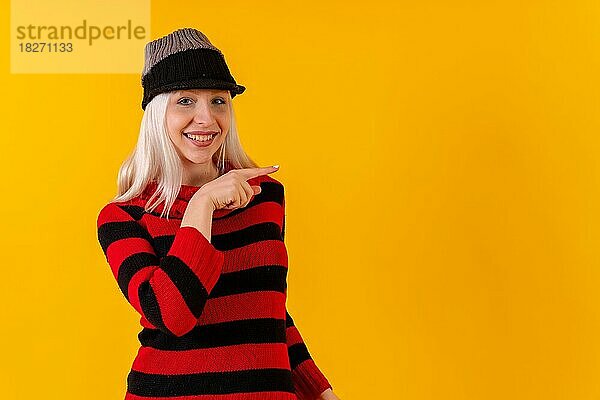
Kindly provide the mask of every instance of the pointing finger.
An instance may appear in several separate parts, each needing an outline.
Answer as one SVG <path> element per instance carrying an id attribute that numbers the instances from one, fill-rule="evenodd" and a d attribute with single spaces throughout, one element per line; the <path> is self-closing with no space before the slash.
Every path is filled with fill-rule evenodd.
<path id="1" fill-rule="evenodd" d="M 246 180 L 259 176 L 264 175 L 278 171 L 279 167 L 278 164 L 277 166 L 273 166 L 256 168 L 250 168 L 238 169 L 236 170 L 237 172 L 242 174 Z"/>

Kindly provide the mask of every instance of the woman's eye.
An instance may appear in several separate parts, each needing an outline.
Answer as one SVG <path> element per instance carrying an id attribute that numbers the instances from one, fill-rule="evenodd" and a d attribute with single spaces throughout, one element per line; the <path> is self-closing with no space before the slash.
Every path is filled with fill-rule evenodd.
<path id="1" fill-rule="evenodd" d="M 191 102 L 191 99 L 187 98 L 183 98 L 179 100 L 178 103 L 179 104 L 188 105 L 191 103 L 182 103 L 182 101 L 186 100 L 190 100 Z"/>
<path id="2" fill-rule="evenodd" d="M 193 100 L 189 98 L 182 98 L 176 103 L 184 105 L 189 105 L 193 103 Z M 220 105 L 222 104 L 226 104 L 226 102 L 224 99 L 220 98 L 217 98 L 213 101 Z"/>

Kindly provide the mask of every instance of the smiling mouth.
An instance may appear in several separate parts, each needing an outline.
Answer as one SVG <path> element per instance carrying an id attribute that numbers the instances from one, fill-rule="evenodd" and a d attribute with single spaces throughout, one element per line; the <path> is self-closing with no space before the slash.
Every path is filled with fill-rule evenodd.
<path id="1" fill-rule="evenodd" d="M 208 142 L 212 141 L 212 139 L 218 135 L 218 133 L 214 133 L 209 135 L 201 134 L 203 135 L 196 135 L 188 133 L 184 133 L 182 134 L 191 140 L 202 143 L 203 142 Z"/>

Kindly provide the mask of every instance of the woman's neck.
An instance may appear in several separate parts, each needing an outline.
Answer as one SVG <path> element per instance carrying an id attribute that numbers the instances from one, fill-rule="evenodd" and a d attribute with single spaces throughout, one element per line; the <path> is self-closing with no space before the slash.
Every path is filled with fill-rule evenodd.
<path id="1" fill-rule="evenodd" d="M 216 166 L 211 162 L 208 168 L 200 169 L 201 165 L 196 165 L 197 168 L 194 170 L 188 169 L 184 169 L 183 178 L 182 182 L 184 185 L 195 186 L 201 186 L 215 179 L 219 176 L 219 172 Z"/>

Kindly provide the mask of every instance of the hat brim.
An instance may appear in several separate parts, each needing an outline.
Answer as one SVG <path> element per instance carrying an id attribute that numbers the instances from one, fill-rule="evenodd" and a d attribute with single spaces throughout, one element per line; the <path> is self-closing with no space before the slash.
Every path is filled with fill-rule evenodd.
<path id="1" fill-rule="evenodd" d="M 161 93 L 185 89 L 221 89 L 229 91 L 232 98 L 238 94 L 242 94 L 246 89 L 244 86 L 224 81 L 207 78 L 197 78 L 192 80 L 180 81 L 173 83 L 161 85 L 147 93 L 142 103 L 143 110 L 152 98 Z"/>

